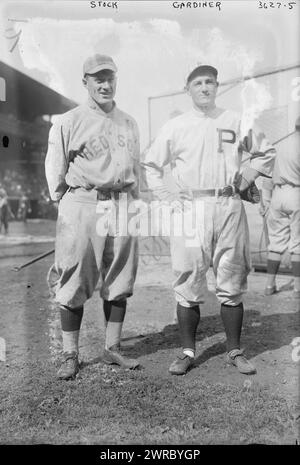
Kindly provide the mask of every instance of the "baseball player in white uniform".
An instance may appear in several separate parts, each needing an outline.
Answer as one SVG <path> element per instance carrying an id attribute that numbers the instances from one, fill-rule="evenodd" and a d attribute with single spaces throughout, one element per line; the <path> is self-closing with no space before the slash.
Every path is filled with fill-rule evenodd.
<path id="1" fill-rule="evenodd" d="M 190 198 L 192 205 L 196 202 L 202 204 L 202 222 L 197 224 L 201 230 L 198 244 L 192 245 L 183 234 L 170 236 L 171 256 L 175 279 L 173 284 L 177 303 L 177 315 L 183 351 L 170 366 L 169 372 L 176 375 L 185 374 L 192 364 L 195 356 L 195 336 L 200 317 L 199 304 L 203 302 L 203 292 L 206 287 L 206 275 L 211 261 L 216 279 L 216 294 L 221 306 L 221 316 L 226 331 L 228 361 L 238 368 L 240 372 L 248 374 L 255 373 L 255 368 L 246 358 L 240 348 L 240 339 L 243 316 L 242 296 L 246 289 L 247 276 L 250 270 L 249 235 L 246 215 L 241 198 L 251 198 L 255 179 L 259 176 L 271 176 L 275 152 L 262 133 L 249 130 L 242 135 L 240 117 L 236 113 L 216 107 L 215 101 L 218 88 L 217 71 L 213 66 L 203 65 L 194 69 L 187 78 L 186 89 L 194 104 L 191 110 L 170 120 L 163 126 L 153 144 L 145 155 L 143 162 L 146 183 L 159 199 L 171 202 Z M 163 170 L 166 165 L 170 165 L 173 177 L 178 187 L 178 193 L 172 194 L 163 179 Z M 244 151 L 251 154 L 252 158 L 248 166 L 241 171 L 241 164 Z"/>
<path id="2" fill-rule="evenodd" d="M 288 149 L 279 151 L 276 158 L 273 175 L 273 188 L 271 201 L 267 219 L 269 236 L 267 271 L 268 275 L 265 290 L 265 295 L 273 295 L 276 291 L 276 277 L 280 264 L 282 255 L 288 250 L 291 256 L 292 271 L 294 278 L 294 297 L 300 298 L 300 118 L 298 118 L 295 127 L 295 131 L 289 139 Z"/>
<path id="3" fill-rule="evenodd" d="M 102 222 L 113 221 L 113 216 L 106 213 L 118 207 L 121 194 L 127 193 L 129 199 L 138 197 L 139 135 L 137 125 L 132 117 L 118 109 L 114 101 L 116 89 L 116 76 L 117 68 L 111 57 L 97 54 L 85 60 L 83 68 L 83 84 L 88 92 L 88 101 L 58 118 L 50 130 L 49 143 L 45 166 L 49 189 L 52 200 L 59 201 L 55 251 L 55 262 L 49 275 L 56 303 L 60 306 L 64 359 L 58 373 L 58 378 L 67 379 L 75 377 L 79 369 L 78 354 L 78 341 L 84 304 L 92 295 L 100 278 L 102 279 L 100 293 L 102 298 L 106 324 L 106 335 L 103 359 L 105 363 L 115 363 L 126 368 L 135 368 L 139 363 L 135 360 L 126 358 L 120 348 L 121 331 L 126 310 L 126 298 L 132 295 L 138 260 L 138 246 L 136 237 L 118 234 L 113 224 L 109 224 L 106 230 Z"/>

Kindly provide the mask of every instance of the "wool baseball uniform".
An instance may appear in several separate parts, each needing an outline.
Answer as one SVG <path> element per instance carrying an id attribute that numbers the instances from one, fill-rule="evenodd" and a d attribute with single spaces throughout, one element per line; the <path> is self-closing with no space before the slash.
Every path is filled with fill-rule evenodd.
<path id="1" fill-rule="evenodd" d="M 90 97 L 87 103 L 79 106 L 59 117 L 52 126 L 49 136 L 49 144 L 45 164 L 47 181 L 52 200 L 59 201 L 55 253 L 55 263 L 51 274 L 56 278 L 53 285 L 56 303 L 73 308 L 80 307 L 92 295 L 100 277 L 102 277 L 101 296 L 107 300 L 121 300 L 131 295 L 137 269 L 138 252 L 137 237 L 121 236 L 115 233 L 99 234 L 99 222 L 105 222 L 109 216 L 105 212 L 118 203 L 118 195 L 126 192 L 130 198 L 137 198 L 139 186 L 138 182 L 139 164 L 139 137 L 137 125 L 133 118 L 117 108 L 115 104 L 111 112 L 105 113 Z M 99 200 L 99 193 L 109 194 L 108 200 Z"/>
<path id="2" fill-rule="evenodd" d="M 149 188 L 162 200 L 171 200 L 172 196 L 163 179 L 163 168 L 170 164 L 173 177 L 179 190 L 187 190 L 193 194 L 193 202 L 202 201 L 202 225 L 200 221 L 199 245 L 191 246 L 184 233 L 180 236 L 171 236 L 171 255 L 175 278 L 174 284 L 175 298 L 182 306 L 191 307 L 203 301 L 203 291 L 206 287 L 206 274 L 212 258 L 213 267 L 216 277 L 216 295 L 221 303 L 234 306 L 241 302 L 243 293 L 246 288 L 247 276 L 250 270 L 249 233 L 245 210 L 239 194 L 226 197 L 216 195 L 212 196 L 208 191 L 221 189 L 234 184 L 241 170 L 243 151 L 255 156 L 248 165 L 263 176 L 270 177 L 272 173 L 275 151 L 263 133 L 256 128 L 242 132 L 240 116 L 234 112 L 215 107 L 206 113 L 195 108 L 169 121 L 163 126 L 154 142 L 146 154 L 143 163 L 146 182 Z M 199 190 L 201 190 L 201 199 L 197 199 Z"/>
<path id="3" fill-rule="evenodd" d="M 270 242 L 268 248 L 269 252 L 273 252 L 278 254 L 282 254 L 288 249 L 291 254 L 300 255 L 300 134 L 299 131 L 291 136 L 288 142 L 287 150 L 280 150 L 277 155 L 274 167 L 273 180 L 273 190 L 269 213 L 267 221 L 268 221 L 269 238 Z"/>

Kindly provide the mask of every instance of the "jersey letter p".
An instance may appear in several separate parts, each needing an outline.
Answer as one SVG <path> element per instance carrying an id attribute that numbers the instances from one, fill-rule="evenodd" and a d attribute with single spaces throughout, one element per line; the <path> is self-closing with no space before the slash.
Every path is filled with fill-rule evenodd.
<path id="1" fill-rule="evenodd" d="M 221 129 L 217 128 L 218 134 L 218 151 L 219 153 L 223 152 L 223 142 L 234 144 L 236 141 L 236 135 L 234 131 L 233 130 L 225 129 Z M 225 135 L 226 133 L 227 137 L 223 137 L 223 133 Z"/>

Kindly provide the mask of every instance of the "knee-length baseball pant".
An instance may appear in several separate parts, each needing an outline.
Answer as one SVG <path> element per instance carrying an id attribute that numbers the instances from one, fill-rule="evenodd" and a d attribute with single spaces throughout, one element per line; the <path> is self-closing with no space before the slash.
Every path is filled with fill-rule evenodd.
<path id="1" fill-rule="evenodd" d="M 111 235 L 110 228 L 105 228 L 102 223 L 108 221 L 102 207 L 103 201 L 96 201 L 95 191 L 76 190 L 65 194 L 59 204 L 56 234 L 55 253 L 55 262 L 48 276 L 48 281 L 54 295 L 54 299 L 57 304 L 74 308 L 82 306 L 92 295 L 98 283 L 101 282 L 100 295 L 104 300 L 122 300 L 132 295 L 138 264 L 138 245 L 137 238 L 127 235 Z M 114 200 L 104 201 L 108 208 L 110 202 L 118 202 Z"/>
<path id="2" fill-rule="evenodd" d="M 247 290 L 247 277 L 251 268 L 249 242 L 249 233 L 246 214 L 243 203 L 237 194 L 235 197 L 209 197 L 193 200 L 193 210 L 198 212 L 196 224 L 196 234 L 194 240 L 184 234 L 177 236 L 171 236 L 171 249 L 172 265 L 175 277 L 173 285 L 177 302 L 188 308 L 204 301 L 204 292 L 207 288 L 206 274 L 211 263 L 216 279 L 216 295 L 220 303 L 235 306 L 242 302 L 242 294 Z"/>
<path id="3" fill-rule="evenodd" d="M 286 184 L 281 186 L 275 185 L 273 190 L 268 219 L 269 240 L 270 242 L 268 248 L 269 252 L 274 252 L 279 254 L 283 254 L 288 249 L 291 254 L 300 255 L 300 187 L 294 187 Z"/>

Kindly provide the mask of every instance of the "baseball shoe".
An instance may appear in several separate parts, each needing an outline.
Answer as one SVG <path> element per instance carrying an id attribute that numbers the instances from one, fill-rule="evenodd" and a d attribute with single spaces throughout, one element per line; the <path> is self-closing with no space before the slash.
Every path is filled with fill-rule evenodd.
<path id="1" fill-rule="evenodd" d="M 64 353 L 64 359 L 58 371 L 57 375 L 59 379 L 65 380 L 74 379 L 79 370 L 79 366 L 78 355 L 75 351 L 70 353 Z"/>
<path id="2" fill-rule="evenodd" d="M 256 373 L 256 369 L 252 363 L 250 363 L 244 355 L 242 350 L 238 349 L 232 349 L 227 355 L 227 362 L 230 364 L 234 365 L 238 369 L 240 373 L 247 374 L 254 374 Z"/>
<path id="3" fill-rule="evenodd" d="M 189 369 L 193 364 L 194 359 L 183 353 L 182 354 L 177 356 L 177 357 L 170 366 L 169 368 L 169 372 L 173 375 L 182 375 L 186 374 Z"/>
<path id="4" fill-rule="evenodd" d="M 132 369 L 138 368 L 140 364 L 137 360 L 126 357 L 122 352 L 119 345 L 116 344 L 108 349 L 105 349 L 103 353 L 102 361 L 107 364 L 115 364 L 120 366 L 120 367 Z"/>
<path id="5" fill-rule="evenodd" d="M 277 291 L 276 286 L 274 285 L 272 286 L 266 286 L 266 288 L 264 290 L 264 294 L 268 296 L 271 295 L 275 294 Z"/>

